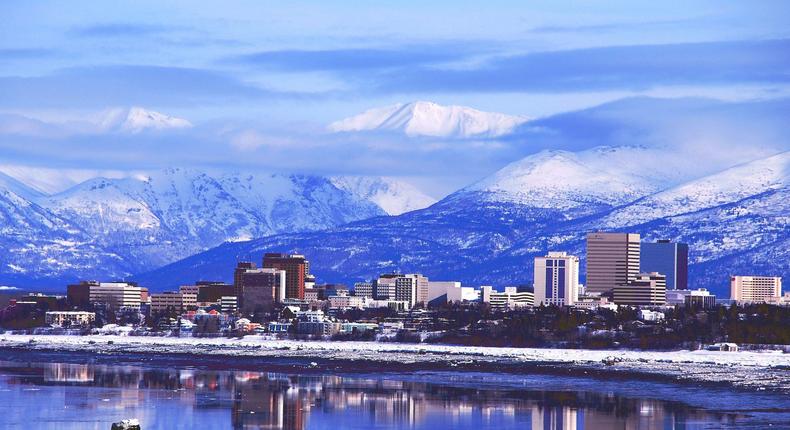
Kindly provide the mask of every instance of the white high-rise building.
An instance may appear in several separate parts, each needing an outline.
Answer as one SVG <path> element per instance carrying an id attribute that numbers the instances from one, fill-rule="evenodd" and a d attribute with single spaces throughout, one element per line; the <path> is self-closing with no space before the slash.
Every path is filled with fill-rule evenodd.
<path id="1" fill-rule="evenodd" d="M 111 282 L 109 283 L 103 282 L 96 285 L 91 285 L 89 289 L 89 300 L 91 304 L 104 305 L 109 307 L 114 310 L 125 309 L 140 309 L 143 289 L 137 286 L 123 282 Z"/>
<path id="2" fill-rule="evenodd" d="M 410 307 L 420 304 L 427 306 L 429 295 L 429 285 L 428 278 L 420 274 L 387 274 L 379 277 L 376 282 L 374 295 L 377 300 L 391 300 L 408 302 Z"/>
<path id="3" fill-rule="evenodd" d="M 731 299 L 738 302 L 752 303 L 755 302 L 770 302 L 778 300 L 781 297 L 782 289 L 781 277 L 755 276 L 731 276 Z"/>
<path id="4" fill-rule="evenodd" d="M 544 257 L 534 257 L 534 283 L 535 305 L 573 306 L 579 297 L 579 258 L 563 252 L 550 252 Z"/>

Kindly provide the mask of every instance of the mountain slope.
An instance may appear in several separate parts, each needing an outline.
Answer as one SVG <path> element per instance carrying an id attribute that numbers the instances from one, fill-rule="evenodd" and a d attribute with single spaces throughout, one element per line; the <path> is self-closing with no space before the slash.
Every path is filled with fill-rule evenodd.
<path id="1" fill-rule="evenodd" d="M 350 176 L 338 176 L 330 178 L 333 185 L 360 198 L 373 202 L 390 215 L 399 215 L 403 213 L 424 208 L 436 203 L 436 199 L 425 194 L 413 186 L 409 184 L 390 177 Z"/>
<path id="2" fill-rule="evenodd" d="M 0 282 L 7 284 L 23 282 L 27 285 L 38 285 L 47 284 L 46 278 L 64 280 L 74 278 L 95 269 L 97 262 L 102 262 L 102 271 L 105 276 L 111 277 L 130 273 L 134 268 L 124 264 L 116 254 L 92 243 L 91 238 L 76 226 L 6 188 L 0 186 L 0 247 L 4 252 L 0 254 Z"/>
<path id="3" fill-rule="evenodd" d="M 787 178 L 790 157 L 785 153 L 676 186 L 668 185 L 666 190 L 657 192 L 649 187 L 627 191 L 622 195 L 600 194 L 591 199 L 594 210 L 582 209 L 574 216 L 563 216 L 566 210 L 558 210 L 538 200 L 516 198 L 502 191 L 513 192 L 516 197 L 530 196 L 529 188 L 543 182 L 522 181 L 548 169 L 556 163 L 556 154 L 540 154 L 517 165 L 531 168 L 517 169 L 510 166 L 475 185 L 451 195 L 430 207 L 395 217 L 370 219 L 319 232 L 282 235 L 224 245 L 138 277 L 143 283 L 170 285 L 190 281 L 196 272 L 228 280 L 237 257 L 258 259 L 266 251 L 295 251 L 309 255 L 312 271 L 325 281 L 352 281 L 370 278 L 387 271 L 420 271 L 431 277 L 461 280 L 466 283 L 498 285 L 531 282 L 532 258 L 549 250 L 567 250 L 583 257 L 584 237 L 587 232 L 605 229 L 641 233 L 646 240 L 665 238 L 689 242 L 691 250 L 691 287 L 706 287 L 720 294 L 726 292 L 727 278 L 732 273 L 750 273 L 758 269 L 764 274 L 789 275 L 790 195 Z M 639 206 L 652 199 L 665 202 L 670 194 L 680 202 L 696 198 L 696 204 L 678 207 L 663 215 L 618 216 L 629 211 L 640 213 Z M 713 185 L 718 185 L 715 198 L 704 198 L 700 190 Z M 575 193 L 568 199 L 560 192 L 559 203 L 577 202 Z M 567 167 L 565 154 L 559 154 L 562 168 Z M 776 173 L 762 176 L 767 165 Z M 606 171 L 618 170 L 621 165 L 613 164 Z M 514 189 L 496 184 L 519 184 Z M 612 219 L 625 220 L 618 224 L 611 224 Z M 621 203 L 631 197 L 633 202 Z"/>
<path id="4" fill-rule="evenodd" d="M 40 199 L 40 204 L 58 217 L 69 220 L 92 237 L 102 246 L 118 250 L 141 269 L 159 266 L 230 240 L 239 240 L 285 232 L 319 230 L 356 220 L 385 214 L 379 207 L 337 188 L 326 178 L 294 175 L 259 175 L 239 174 L 214 177 L 202 172 L 179 169 L 168 169 L 143 178 L 108 179 L 100 178 L 90 180 L 60 194 Z"/>
<path id="5" fill-rule="evenodd" d="M 399 132 L 411 136 L 452 137 L 468 138 L 473 137 L 495 137 L 509 133 L 517 126 L 526 122 L 526 118 L 498 113 L 485 112 L 462 106 L 444 106 L 422 100 L 405 104 L 399 104 L 378 108 L 371 109 L 355 116 L 337 121 L 329 125 L 329 130 L 335 132 L 378 131 Z"/>

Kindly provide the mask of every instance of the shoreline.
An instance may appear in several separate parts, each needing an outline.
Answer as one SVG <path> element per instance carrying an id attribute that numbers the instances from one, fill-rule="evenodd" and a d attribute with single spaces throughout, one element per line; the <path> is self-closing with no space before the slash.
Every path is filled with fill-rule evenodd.
<path id="1" fill-rule="evenodd" d="M 367 342 L 273 340 L 255 335 L 242 338 L 187 338 L 104 335 L 73 336 L 53 335 L 20 335 L 2 334 L 0 338 L 0 351 L 49 354 L 54 359 L 75 354 L 80 359 L 102 362 L 119 358 L 138 363 L 162 362 L 171 365 L 201 368 L 242 369 L 264 366 L 303 373 L 316 372 L 392 372 L 445 371 L 557 375 L 656 381 L 690 385 L 724 386 L 747 391 L 772 391 L 790 394 L 790 355 L 777 351 L 753 352 L 590 350 L 480 347 L 427 344 L 410 344 Z"/>

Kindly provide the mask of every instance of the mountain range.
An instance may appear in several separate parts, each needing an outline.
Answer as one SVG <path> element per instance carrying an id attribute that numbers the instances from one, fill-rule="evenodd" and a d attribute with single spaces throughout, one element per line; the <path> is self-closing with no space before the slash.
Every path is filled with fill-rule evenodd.
<path id="1" fill-rule="evenodd" d="M 655 181 L 647 181 L 640 171 L 624 176 L 618 163 L 626 154 L 647 156 L 649 151 L 637 148 L 598 148 L 575 154 L 559 151 L 543 151 L 506 167 L 490 177 L 450 195 L 430 207 L 391 217 L 383 217 L 349 223 L 326 231 L 276 235 L 250 241 L 226 244 L 137 277 L 143 283 L 165 287 L 192 280 L 194 272 L 229 281 L 234 263 L 240 259 L 258 260 L 264 252 L 280 250 L 309 254 L 312 269 L 325 281 L 355 282 L 391 271 L 418 271 L 434 279 L 460 280 L 471 285 L 491 284 L 502 285 L 523 283 L 532 280 L 532 258 L 551 250 L 565 250 L 581 257 L 584 269 L 584 240 L 587 232 L 604 230 L 642 233 L 643 240 L 669 239 L 690 244 L 690 281 L 693 288 L 702 287 L 726 296 L 730 274 L 759 274 L 787 276 L 790 272 L 790 151 L 673 185 L 663 174 Z M 575 178 L 593 170 L 597 175 L 583 189 L 562 186 L 565 177 Z"/>
<path id="2" fill-rule="evenodd" d="M 0 174 L 0 221 L 1 243 L 6 251 L 0 259 L 0 281 L 7 283 L 18 282 L 28 285 L 49 285 L 85 277 L 122 278 L 167 264 L 228 241 L 248 240 L 278 233 L 321 230 L 353 221 L 388 215 L 430 204 L 433 200 L 409 185 L 390 178 L 352 177 L 325 177 L 305 175 L 229 173 L 214 175 L 195 170 L 171 168 L 142 176 L 113 179 L 99 177 L 86 181 L 59 193 L 48 195 L 35 190 L 8 175 Z"/>
<path id="3" fill-rule="evenodd" d="M 782 123 L 775 106 L 746 109 L 754 115 L 741 115 L 742 106 L 687 100 L 626 100 L 573 113 L 532 120 L 462 107 L 416 102 L 380 108 L 331 124 L 328 129 L 340 135 L 354 133 L 373 140 L 381 131 L 419 142 L 422 137 L 459 141 L 478 140 L 505 143 L 527 154 L 497 171 L 437 201 L 409 184 L 389 176 L 324 176 L 271 173 L 229 173 L 175 168 L 110 177 L 95 177 L 57 192 L 28 185 L 41 182 L 32 169 L 0 167 L 10 175 L 0 175 L 0 244 L 8 251 L 0 257 L 0 283 L 24 286 L 58 286 L 83 278 L 132 278 L 157 291 L 201 279 L 231 280 L 232 268 L 238 260 L 257 260 L 267 251 L 306 253 L 319 280 L 350 283 L 390 271 L 421 272 L 434 279 L 459 280 L 470 285 L 492 284 L 497 286 L 531 282 L 532 258 L 551 250 L 565 250 L 584 258 L 584 237 L 591 230 L 640 232 L 645 240 L 668 239 L 690 243 L 690 285 L 725 293 L 730 273 L 788 276 L 790 261 L 788 183 L 790 160 L 785 144 L 743 139 L 755 130 L 772 130 Z M 138 133 L 191 126 L 187 121 L 150 111 L 129 109 L 108 122 L 113 133 Z M 717 149 L 728 139 L 738 141 L 725 152 Z"/>

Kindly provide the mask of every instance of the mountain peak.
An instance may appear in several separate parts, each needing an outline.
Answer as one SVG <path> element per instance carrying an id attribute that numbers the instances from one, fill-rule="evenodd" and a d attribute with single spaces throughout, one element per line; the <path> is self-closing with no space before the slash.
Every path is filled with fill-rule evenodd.
<path id="1" fill-rule="evenodd" d="M 171 116 L 158 112 L 137 106 L 129 108 L 122 108 L 112 109 L 104 113 L 98 122 L 99 127 L 103 130 L 108 131 L 118 131 L 126 133 L 139 133 L 148 130 L 160 130 L 189 128 L 193 126 L 188 120 L 181 118 Z"/>
<path id="2" fill-rule="evenodd" d="M 374 131 L 401 132 L 409 136 L 454 137 L 468 138 L 473 137 L 494 137 L 506 134 L 528 120 L 523 117 L 491 112 L 485 112 L 462 106 L 446 106 L 427 101 L 415 101 L 370 109 L 360 114 L 329 124 L 329 130 L 335 132 Z"/>
<path id="3" fill-rule="evenodd" d="M 659 169 L 646 167 L 641 161 L 656 156 L 652 150 L 635 147 L 602 147 L 579 152 L 571 152 L 560 150 L 545 150 L 512 163 L 490 176 L 462 190 L 464 192 L 486 192 L 493 200 L 524 204 L 536 207 L 548 207 L 565 210 L 592 204 L 620 205 L 665 188 L 676 179 Z"/>
<path id="4" fill-rule="evenodd" d="M 120 126 L 122 130 L 135 133 L 148 129 L 160 130 L 165 129 L 189 128 L 193 126 L 188 120 L 171 116 L 154 111 L 145 109 L 141 107 L 133 107 L 129 109 L 125 119 Z"/>

